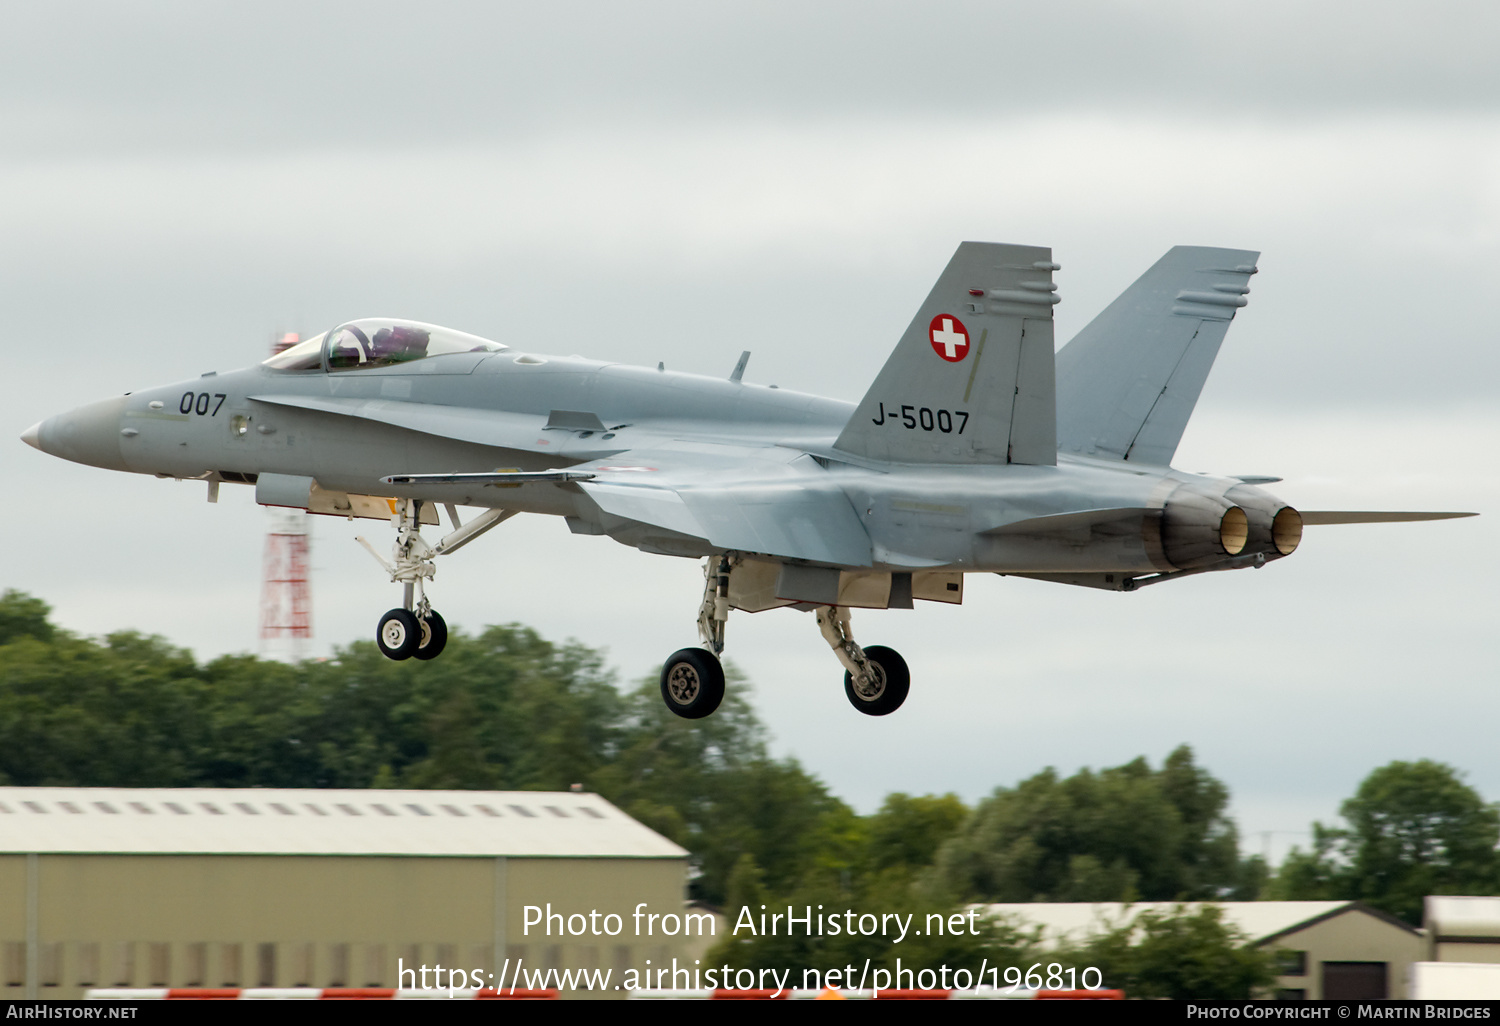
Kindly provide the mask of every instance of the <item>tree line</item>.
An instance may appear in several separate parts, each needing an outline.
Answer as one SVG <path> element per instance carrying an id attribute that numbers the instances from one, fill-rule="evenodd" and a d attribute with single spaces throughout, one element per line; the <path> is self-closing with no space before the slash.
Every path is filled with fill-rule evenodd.
<path id="1" fill-rule="evenodd" d="M 1258 856 L 1241 857 L 1227 789 L 1180 747 L 1154 768 L 1142 757 L 1120 766 L 1061 775 L 1049 768 L 968 806 L 956 796 L 890 794 L 875 813 L 860 816 L 796 761 L 774 758 L 741 679 L 712 718 L 684 721 L 665 710 L 654 677 L 621 689 L 598 652 L 577 643 L 553 644 L 522 625 L 493 626 L 473 636 L 454 631 L 442 661 L 393 663 L 363 641 L 338 650 L 333 659 L 288 665 L 235 654 L 202 663 L 162 639 L 126 631 L 91 640 L 56 628 L 43 601 L 11 590 L 0 597 L 0 783 L 18 786 L 412 788 L 564 790 L 575 783 L 600 794 L 692 853 L 694 897 L 712 906 L 898 907 L 919 917 L 982 902 L 1357 898 L 1417 924 L 1426 893 L 1495 893 L 1500 887 L 1498 814 L 1449 767 L 1430 762 L 1393 763 L 1374 772 L 1342 808 L 1346 826 L 1315 825 L 1312 849 L 1293 852 L 1273 875 Z M 1218 936 L 1222 958 L 1237 957 L 1244 940 L 1216 919 L 1196 914 L 1150 922 L 1089 952 L 1140 991 L 1170 988 L 1133 961 L 1147 941 L 1164 951 Z M 839 940 L 740 939 L 734 953 L 743 964 L 806 966 L 810 959 L 885 957 L 892 951 L 849 936 Z M 1034 939 L 1010 924 L 992 923 L 978 936 L 926 938 L 902 957 L 1022 959 L 1035 954 Z M 1259 979 L 1266 966 L 1228 970 L 1214 972 Z"/>

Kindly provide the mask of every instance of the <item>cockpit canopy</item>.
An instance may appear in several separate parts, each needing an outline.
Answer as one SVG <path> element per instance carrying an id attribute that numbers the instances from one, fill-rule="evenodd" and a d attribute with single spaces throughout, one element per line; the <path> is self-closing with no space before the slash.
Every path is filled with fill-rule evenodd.
<path id="1" fill-rule="evenodd" d="M 368 369 L 459 353 L 492 353 L 507 350 L 506 346 L 455 330 L 425 323 L 384 318 L 366 318 L 350 322 L 294 346 L 263 361 L 264 366 L 284 370 L 318 370 L 336 371 Z"/>

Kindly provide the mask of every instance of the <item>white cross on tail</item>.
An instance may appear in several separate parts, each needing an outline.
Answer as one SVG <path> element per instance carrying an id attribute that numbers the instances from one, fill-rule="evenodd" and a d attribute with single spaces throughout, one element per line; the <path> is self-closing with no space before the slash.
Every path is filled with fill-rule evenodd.
<path id="1" fill-rule="evenodd" d="M 942 328 L 931 331 L 933 344 L 943 346 L 947 358 L 952 361 L 958 354 L 960 350 L 968 346 L 969 342 L 965 334 L 953 331 L 953 319 L 944 317 L 942 321 Z"/>

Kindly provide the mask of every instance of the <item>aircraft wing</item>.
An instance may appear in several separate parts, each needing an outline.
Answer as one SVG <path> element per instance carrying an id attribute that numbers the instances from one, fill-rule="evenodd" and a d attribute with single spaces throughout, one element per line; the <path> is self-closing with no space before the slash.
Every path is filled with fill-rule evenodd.
<path id="1" fill-rule="evenodd" d="M 827 471 L 808 455 L 777 447 L 670 441 L 650 448 L 610 456 L 563 470 L 472 473 L 406 473 L 387 476 L 386 483 L 409 485 L 467 483 L 500 486 L 565 480 L 580 485 L 606 515 L 706 540 L 715 547 L 852 568 L 871 565 L 871 541 L 844 493 L 828 479 Z M 528 448 L 539 427 L 536 416 L 390 400 L 265 394 L 250 397 L 256 402 L 362 419 L 436 436 L 493 446 Z"/>
<path id="2" fill-rule="evenodd" d="M 584 464 L 570 469 L 594 476 L 576 483 L 607 516 L 651 525 L 709 541 L 713 547 L 844 567 L 871 566 L 871 541 L 849 500 L 817 461 L 802 453 L 773 446 L 764 447 L 677 441 Z"/>

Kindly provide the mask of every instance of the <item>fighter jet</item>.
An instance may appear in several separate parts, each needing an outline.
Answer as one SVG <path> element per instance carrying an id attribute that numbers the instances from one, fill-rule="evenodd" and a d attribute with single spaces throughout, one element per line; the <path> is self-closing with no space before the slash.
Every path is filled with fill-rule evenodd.
<path id="1" fill-rule="evenodd" d="M 404 597 L 379 619 L 376 643 L 389 659 L 432 659 L 444 649 L 448 629 L 427 596 L 436 557 L 450 555 L 519 512 L 560 516 L 574 534 L 605 535 L 646 552 L 703 560 L 705 581 L 697 625 L 700 644 L 671 654 L 660 675 L 663 700 L 680 717 L 713 713 L 725 693 L 721 662 L 729 613 L 784 607 L 808 612 L 843 667 L 846 696 L 860 713 L 885 716 L 903 704 L 911 684 L 907 663 L 890 647 L 858 645 L 850 628 L 853 608 L 911 609 L 917 601 L 961 603 L 967 574 L 987 573 L 1124 592 L 1203 573 L 1258 567 L 1293 554 L 1307 525 L 1440 519 L 1473 513 L 1300 511 L 1261 488 L 1279 477 L 1190 475 L 1169 466 L 1228 327 L 1246 299 L 1258 252 L 1204 247 L 1174 247 L 1059 351 L 1053 352 L 1054 262 L 1049 248 L 970 242 L 962 243 L 858 405 L 744 381 L 747 352 L 726 379 L 525 351 L 448 328 L 397 318 L 364 318 L 339 325 L 246 370 L 214 373 L 81 407 L 30 427 L 22 439 L 44 452 L 88 465 L 205 483 L 211 503 L 224 482 L 254 487 L 257 503 L 388 522 L 396 535 L 388 557 L 359 537 Z M 439 507 L 447 513 L 446 534 L 429 543 Z"/>

